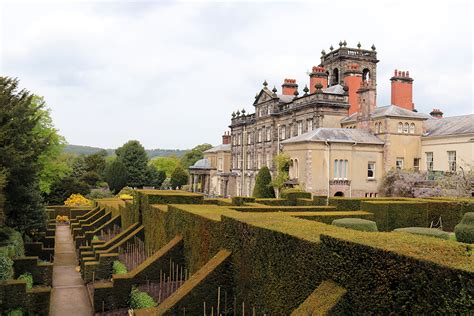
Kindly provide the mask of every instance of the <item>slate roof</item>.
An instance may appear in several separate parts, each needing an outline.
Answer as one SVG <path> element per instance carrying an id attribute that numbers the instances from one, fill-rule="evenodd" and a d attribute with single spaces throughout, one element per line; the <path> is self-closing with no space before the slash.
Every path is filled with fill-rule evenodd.
<path id="1" fill-rule="evenodd" d="M 412 119 L 430 119 L 431 117 L 430 115 L 423 113 L 415 112 L 393 105 L 387 105 L 389 106 L 376 107 L 371 114 L 371 118 L 386 117 L 396 117 Z M 358 114 L 357 112 L 341 120 L 341 123 L 355 122 Z"/>
<path id="2" fill-rule="evenodd" d="M 211 169 L 211 163 L 208 158 L 204 158 L 202 159 L 197 161 L 193 166 L 189 167 L 191 169 Z"/>
<path id="3" fill-rule="evenodd" d="M 230 153 L 231 148 L 231 144 L 221 144 L 205 151 L 203 152 L 206 153 L 213 153 L 223 151 L 229 151 Z"/>
<path id="4" fill-rule="evenodd" d="M 336 128 L 319 128 L 312 131 L 303 134 L 298 136 L 293 137 L 282 142 L 284 144 L 296 143 L 301 142 L 326 142 L 324 141 L 333 142 L 353 143 L 374 144 L 379 144 L 383 146 L 384 142 L 376 136 L 364 130 L 358 129 Z"/>
<path id="5" fill-rule="evenodd" d="M 424 122 L 424 128 L 426 132 L 423 136 L 426 137 L 447 136 L 454 135 L 470 134 L 474 133 L 474 114 L 469 114 L 471 115 L 466 115 L 450 117 L 442 118 L 439 119 L 433 118 Z"/>

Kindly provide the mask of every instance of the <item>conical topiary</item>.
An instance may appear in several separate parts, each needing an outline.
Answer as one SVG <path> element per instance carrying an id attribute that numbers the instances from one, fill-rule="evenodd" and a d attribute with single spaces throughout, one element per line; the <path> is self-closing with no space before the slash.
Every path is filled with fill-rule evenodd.
<path id="1" fill-rule="evenodd" d="M 474 212 L 467 212 L 469 213 L 465 213 L 461 221 L 457 226 L 456 224 L 454 231 L 455 231 L 456 239 L 457 241 L 467 243 L 474 243 Z"/>
<path id="2" fill-rule="evenodd" d="M 271 182 L 272 180 L 269 168 L 265 166 L 261 168 L 257 175 L 254 189 L 253 194 L 254 197 L 259 198 L 275 198 L 275 192 L 273 186 L 271 186 Z"/>

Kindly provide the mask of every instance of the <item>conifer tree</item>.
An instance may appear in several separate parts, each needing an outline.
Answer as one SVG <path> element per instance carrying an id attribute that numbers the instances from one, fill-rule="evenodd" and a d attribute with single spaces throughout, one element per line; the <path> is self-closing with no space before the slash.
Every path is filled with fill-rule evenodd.
<path id="1" fill-rule="evenodd" d="M 183 167 L 179 166 L 177 167 L 176 167 L 171 176 L 170 183 L 173 188 L 177 188 L 176 187 L 180 188 L 188 182 L 188 175 L 186 171 Z"/>
<path id="2" fill-rule="evenodd" d="M 141 187 L 146 185 L 147 179 L 147 172 L 148 158 L 146 152 L 144 148 L 139 141 L 131 140 L 115 151 L 117 156 L 117 160 L 121 162 L 125 167 L 127 171 L 128 178 L 127 185 L 131 187 Z"/>
<path id="3" fill-rule="evenodd" d="M 275 192 L 273 187 L 271 184 L 272 180 L 269 168 L 265 166 L 261 168 L 257 175 L 254 189 L 253 194 L 254 197 L 259 198 L 275 198 Z"/>
<path id="4" fill-rule="evenodd" d="M 122 162 L 117 159 L 108 164 L 105 170 L 105 179 L 109 186 L 110 190 L 116 194 L 124 187 L 127 186 L 128 178 L 128 173 L 126 168 Z"/>

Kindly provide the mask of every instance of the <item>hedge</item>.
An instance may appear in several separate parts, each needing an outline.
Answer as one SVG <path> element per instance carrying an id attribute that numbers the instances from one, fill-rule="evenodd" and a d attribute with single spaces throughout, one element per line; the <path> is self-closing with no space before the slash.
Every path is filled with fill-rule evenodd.
<path id="1" fill-rule="evenodd" d="M 158 305 L 157 304 L 154 300 L 148 293 L 140 291 L 136 288 L 132 288 L 132 290 L 130 294 L 130 308 L 135 309 L 139 309 L 146 308 L 155 307 Z"/>
<path id="2" fill-rule="evenodd" d="M 329 212 L 318 212 L 296 213 L 290 213 L 287 215 L 295 216 L 299 218 L 321 222 L 327 224 L 332 224 L 333 220 L 344 218 L 360 218 L 369 220 L 373 220 L 373 214 L 363 211 L 331 211 Z"/>
<path id="3" fill-rule="evenodd" d="M 240 206 L 245 204 L 246 203 L 251 203 L 256 201 L 257 200 L 253 197 L 236 196 L 231 198 L 232 204 L 233 205 Z"/>
<path id="4" fill-rule="evenodd" d="M 310 199 L 312 198 L 312 194 L 311 193 L 302 191 L 298 189 L 287 189 L 281 191 L 280 196 L 281 198 L 296 202 L 297 199 Z"/>
<path id="5" fill-rule="evenodd" d="M 373 221 L 357 218 L 344 218 L 340 219 L 335 219 L 331 224 L 338 227 L 342 227 L 355 230 L 369 232 L 376 232 L 378 231 L 376 223 Z"/>
<path id="6" fill-rule="evenodd" d="M 457 241 L 467 243 L 474 243 L 474 212 L 469 212 L 465 214 L 464 214 L 463 218 L 459 224 L 455 226 L 455 233 Z"/>
<path id="7" fill-rule="evenodd" d="M 113 274 L 126 274 L 128 271 L 126 266 L 121 261 L 117 260 L 113 261 L 112 270 L 113 268 Z"/>
<path id="8" fill-rule="evenodd" d="M 262 199 L 255 199 L 255 202 L 261 204 L 272 206 L 291 206 L 293 205 L 292 201 L 286 199 L 280 198 L 266 198 Z"/>
<path id="9" fill-rule="evenodd" d="M 347 306 L 344 297 L 347 292 L 347 290 L 332 281 L 323 281 L 309 297 L 296 309 L 291 314 L 291 316 L 325 315 L 342 315 L 346 314 Z"/>
<path id="10" fill-rule="evenodd" d="M 152 204 L 203 204 L 204 198 L 201 194 L 187 192 L 183 191 L 167 190 L 136 190 L 137 195 L 134 195 L 134 198 L 139 197 L 137 198 L 142 199 L 146 196 L 148 199 L 147 203 L 151 205 Z"/>
<path id="11" fill-rule="evenodd" d="M 22 274 L 16 279 L 21 280 L 25 280 L 26 282 L 26 287 L 27 289 L 31 289 L 33 286 L 33 277 L 30 272 L 29 274 L 28 272 L 23 274 Z"/>
<path id="12" fill-rule="evenodd" d="M 241 206 L 229 207 L 232 209 L 241 212 L 316 212 L 320 212 L 335 211 L 335 208 L 331 206 L 264 206 L 266 205 L 259 206 L 255 206 Z"/>
<path id="13" fill-rule="evenodd" d="M 408 233 L 415 234 L 432 237 L 448 240 L 449 239 L 449 235 L 448 233 L 435 228 L 415 227 L 408 227 L 406 228 L 402 228 L 396 229 L 393 231 L 398 232 L 404 232 Z"/>

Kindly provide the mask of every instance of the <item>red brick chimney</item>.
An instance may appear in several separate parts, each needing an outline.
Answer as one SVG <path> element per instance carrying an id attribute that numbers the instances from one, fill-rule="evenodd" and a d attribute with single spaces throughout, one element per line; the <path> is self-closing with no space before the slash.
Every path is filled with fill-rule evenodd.
<path id="1" fill-rule="evenodd" d="M 298 86 L 295 79 L 284 79 L 284 83 L 282 85 L 282 93 L 285 95 L 294 95 L 294 92 L 297 90 Z"/>
<path id="2" fill-rule="evenodd" d="M 443 112 L 439 109 L 433 109 L 430 113 L 431 116 L 438 119 L 443 118 Z"/>
<path id="3" fill-rule="evenodd" d="M 314 66 L 311 73 L 309 74 L 310 78 L 310 92 L 311 94 L 316 92 L 316 84 L 320 83 L 322 85 L 322 89 L 327 88 L 328 84 L 328 75 L 323 67 L 315 66 Z"/>
<path id="4" fill-rule="evenodd" d="M 222 144 L 230 144 L 231 142 L 231 137 L 230 132 L 224 132 L 224 135 L 222 137 Z"/>
<path id="5" fill-rule="evenodd" d="M 362 80 L 362 71 L 360 71 L 358 64 L 350 64 L 346 70 L 344 74 L 344 84 L 348 87 L 349 101 L 350 106 L 349 111 L 349 115 L 360 111 L 359 98 L 357 92 L 361 86 Z"/>
<path id="6" fill-rule="evenodd" d="M 391 79 L 391 104 L 404 108 L 408 110 L 412 111 L 414 110 L 413 95 L 413 79 L 409 75 L 409 71 L 401 71 L 395 70 L 394 75 Z"/>

